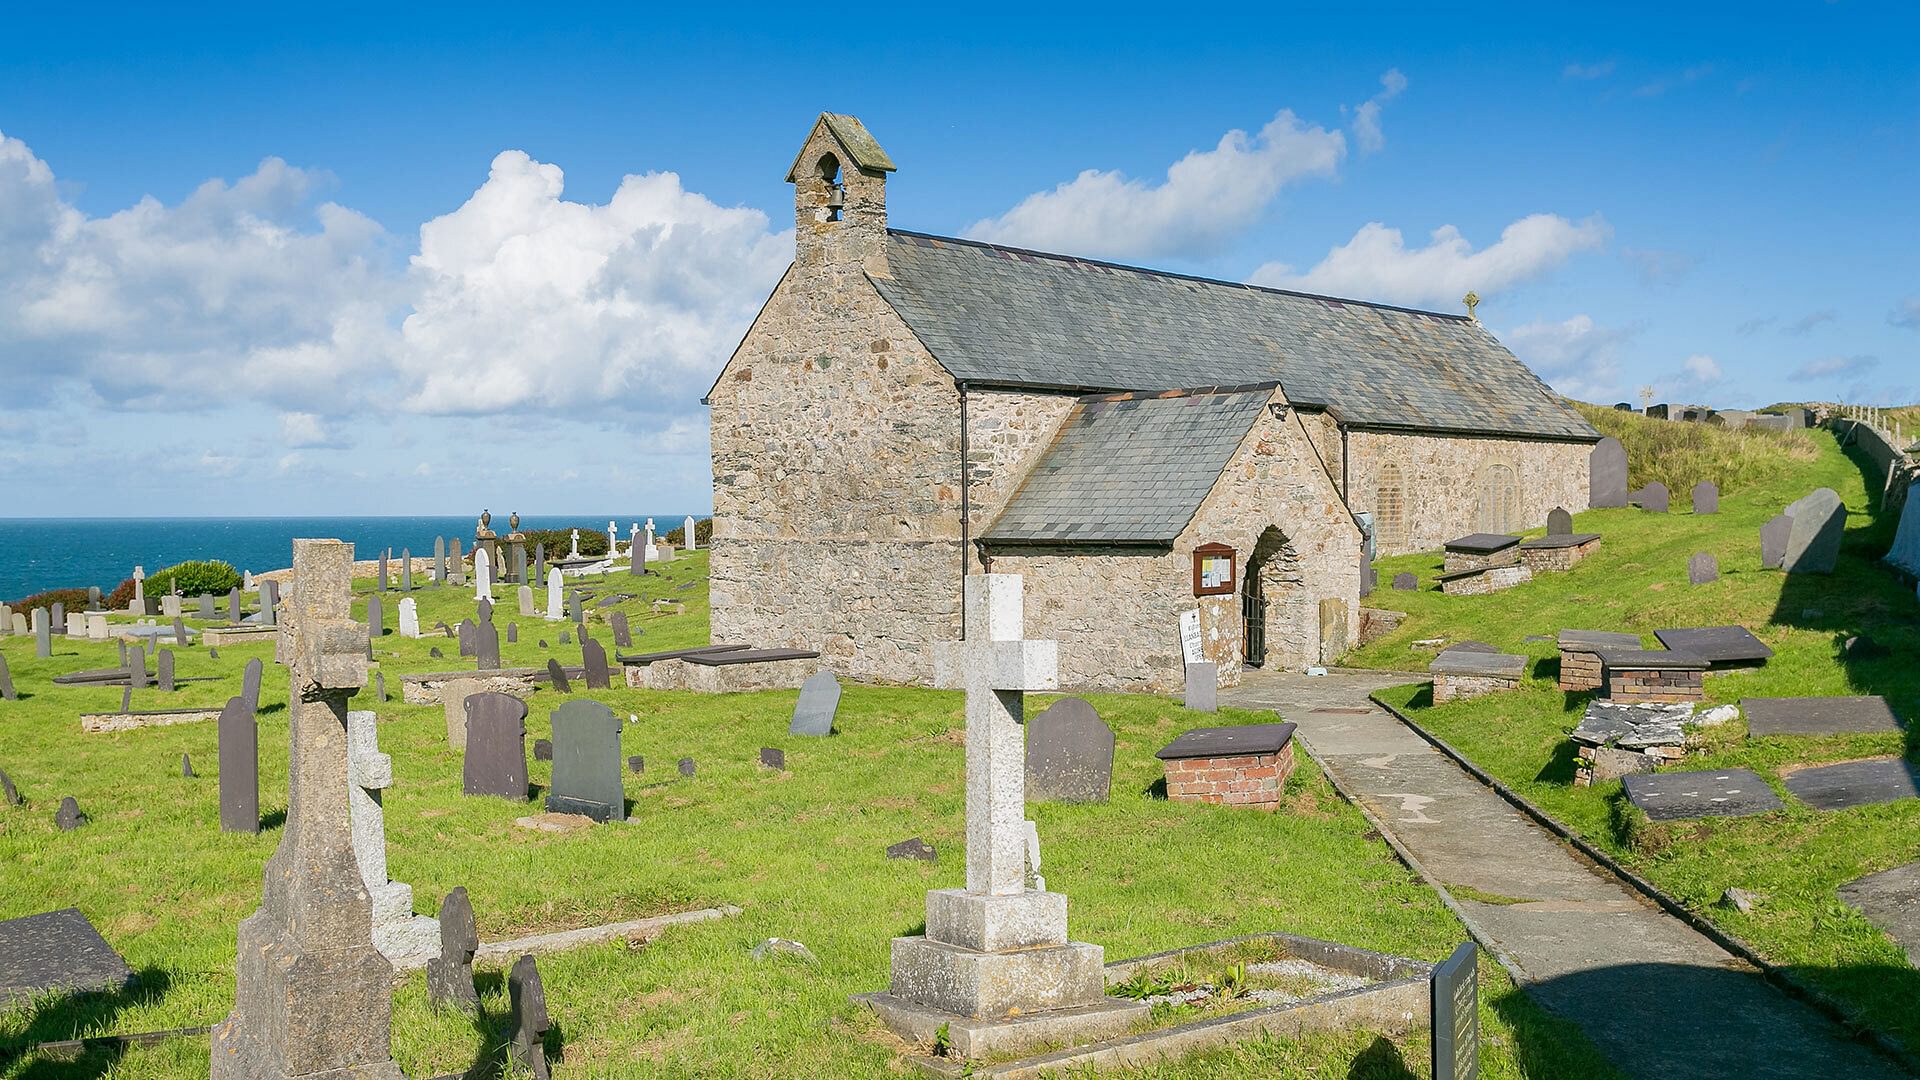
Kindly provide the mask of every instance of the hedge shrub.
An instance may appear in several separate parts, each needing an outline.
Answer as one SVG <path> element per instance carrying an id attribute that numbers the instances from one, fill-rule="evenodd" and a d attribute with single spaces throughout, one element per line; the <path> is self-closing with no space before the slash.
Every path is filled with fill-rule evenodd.
<path id="1" fill-rule="evenodd" d="M 546 530 L 523 530 L 530 562 L 537 544 L 544 543 L 547 556 L 550 560 L 567 557 L 571 549 L 571 529 L 550 529 Z M 604 527 L 585 526 L 580 528 L 579 549 L 582 556 L 598 557 L 607 555 L 608 543 Z"/>
<path id="2" fill-rule="evenodd" d="M 213 560 L 187 561 L 164 569 L 146 578 L 145 594 L 149 596 L 162 596 L 176 590 L 184 596 L 195 596 L 203 594 L 222 596 L 242 584 L 242 574 L 227 562 Z"/>
<path id="3" fill-rule="evenodd" d="M 64 604 L 64 610 L 70 613 L 84 611 L 89 599 L 88 589 L 74 589 L 68 588 L 44 591 L 13 602 L 9 605 L 16 612 L 27 613 L 36 608 L 51 608 L 54 603 Z"/>

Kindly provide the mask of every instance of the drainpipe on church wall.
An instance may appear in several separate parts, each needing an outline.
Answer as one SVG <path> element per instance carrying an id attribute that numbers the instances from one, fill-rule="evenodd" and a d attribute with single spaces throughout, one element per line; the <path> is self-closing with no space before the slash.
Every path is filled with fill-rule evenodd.
<path id="1" fill-rule="evenodd" d="M 957 381 L 959 396 L 961 525 L 959 552 L 960 556 L 960 581 L 962 602 L 960 606 L 960 636 L 963 641 L 966 637 L 966 614 L 964 598 L 964 585 L 968 570 L 968 553 L 970 545 L 969 440 L 968 405 L 967 385 L 962 381 Z"/>
<path id="2" fill-rule="evenodd" d="M 1336 424 L 1340 434 L 1341 448 L 1341 499 L 1351 513 L 1351 501 L 1349 495 L 1349 429 L 1343 422 L 1336 419 Z"/>

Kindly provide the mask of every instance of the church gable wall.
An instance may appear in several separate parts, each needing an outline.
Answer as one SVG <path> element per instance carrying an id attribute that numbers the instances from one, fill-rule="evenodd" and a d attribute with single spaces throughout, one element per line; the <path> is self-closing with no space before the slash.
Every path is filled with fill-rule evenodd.
<path id="1" fill-rule="evenodd" d="M 1439 549 L 1447 540 L 1478 531 L 1517 533 L 1544 525 L 1548 512 L 1558 505 L 1576 513 L 1588 508 L 1590 444 L 1471 436 L 1425 435 L 1354 431 L 1349 434 L 1350 503 L 1355 510 L 1374 512 L 1377 556 Z"/>

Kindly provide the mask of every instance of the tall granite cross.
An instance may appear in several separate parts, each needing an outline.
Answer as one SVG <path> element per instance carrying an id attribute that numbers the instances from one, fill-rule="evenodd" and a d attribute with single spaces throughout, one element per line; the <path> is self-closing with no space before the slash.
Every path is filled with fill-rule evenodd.
<path id="1" fill-rule="evenodd" d="M 280 843 L 265 869 L 262 906 L 239 926 L 235 1009 L 212 1033 L 211 1080 L 289 1080 L 300 1077 L 402 1080 L 390 1050 L 392 967 L 371 940 L 371 902 L 355 856 L 349 821 L 347 700 L 368 682 L 364 631 L 350 616 L 353 546 L 337 540 L 294 540 L 294 587 L 278 649 L 290 668 L 290 740 L 288 809 Z"/>
<path id="2" fill-rule="evenodd" d="M 375 711 L 349 711 L 347 729 L 350 819 L 355 859 L 369 893 L 372 910 L 372 935 L 375 946 L 394 963 L 433 956 L 440 941 L 438 921 L 412 913 L 412 886 L 389 879 L 384 832 L 383 790 L 393 786 L 392 758 L 379 750 Z"/>
<path id="3" fill-rule="evenodd" d="M 1057 642 L 1021 639 L 1024 619 L 1023 582 L 1018 574 L 969 575 L 964 586 L 965 616 L 969 634 L 959 647 L 960 676 L 966 695 L 966 888 L 970 894 L 1013 895 L 1026 890 L 1027 843 L 1024 822 L 1025 795 L 1024 692 L 1057 689 Z"/>

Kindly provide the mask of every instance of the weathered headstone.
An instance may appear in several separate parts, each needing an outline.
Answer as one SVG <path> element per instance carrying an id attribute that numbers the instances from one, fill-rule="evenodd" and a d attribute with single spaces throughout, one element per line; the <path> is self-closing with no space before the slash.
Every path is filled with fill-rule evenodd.
<path id="1" fill-rule="evenodd" d="M 1689 819 L 1713 816 L 1746 816 L 1782 809 L 1782 803 L 1769 785 L 1752 770 L 1733 768 L 1720 770 L 1629 775 L 1623 778 L 1623 789 L 1629 800 L 1656 821 Z"/>
<path id="2" fill-rule="evenodd" d="M 183 753 L 181 757 L 181 769 L 182 777 L 187 779 L 198 778 L 193 768 L 189 754 Z"/>
<path id="3" fill-rule="evenodd" d="M 545 582 L 547 575 L 547 569 L 544 542 L 537 542 L 535 550 L 534 563 L 528 583 L 536 586 Z"/>
<path id="4" fill-rule="evenodd" d="M 388 563 L 388 554 L 386 549 L 382 549 L 378 557 L 378 564 L 376 589 L 379 593 L 387 591 L 389 570 Z"/>
<path id="5" fill-rule="evenodd" d="M 525 703 L 510 695 L 494 692 L 470 694 L 463 702 L 466 719 L 466 739 L 463 790 L 466 795 L 493 796 L 522 802 L 527 796 L 528 780 L 525 719 L 527 711 Z"/>
<path id="6" fill-rule="evenodd" d="M 134 976 L 127 964 L 77 908 L 69 908 L 0 921 L 0 1006 L 26 1006 L 37 998 L 67 999 L 92 993 L 113 994 L 123 992 L 134 984 Z M 21 1077 L 40 1070 L 38 1066 L 28 1066 Z"/>
<path id="7" fill-rule="evenodd" d="M 690 757 L 684 757 L 678 761 L 678 770 L 680 775 L 684 777 L 691 777 L 697 774 L 697 766 L 695 760 Z"/>
<path id="8" fill-rule="evenodd" d="M 513 644 L 518 642 L 517 623 L 510 623 L 508 626 L 506 639 L 509 644 Z"/>
<path id="9" fill-rule="evenodd" d="M 686 550 L 690 552 L 697 550 L 697 531 L 695 519 L 687 516 L 684 523 L 684 533 L 683 540 Z"/>
<path id="10" fill-rule="evenodd" d="M 473 557 L 474 561 L 475 599 L 492 601 L 492 569 L 490 556 L 486 547 L 476 547 Z"/>
<path id="11" fill-rule="evenodd" d="M 196 617 L 204 621 L 212 621 L 217 617 L 215 599 L 211 594 L 200 594 L 196 599 Z"/>
<path id="12" fill-rule="evenodd" d="M 577 590 L 569 594 L 567 605 L 567 616 L 569 621 L 576 624 L 580 624 L 584 622 L 583 598 Z"/>
<path id="13" fill-rule="evenodd" d="M 1094 707 L 1082 698 L 1062 698 L 1027 723 L 1025 781 L 1028 800 L 1076 803 L 1103 803 L 1109 799 L 1116 738 L 1110 727 L 1100 718 Z"/>
<path id="14" fill-rule="evenodd" d="M 1618 440 L 1609 436 L 1596 443 L 1590 454 L 1590 489 L 1589 506 L 1593 508 L 1615 508 L 1628 506 L 1628 464 L 1626 452 Z"/>
<path id="15" fill-rule="evenodd" d="M 573 700 L 562 705 L 551 714 L 554 749 L 552 781 L 545 804 L 549 812 L 585 815 L 601 822 L 626 820 L 620 764 L 621 719 L 604 704 L 589 700 Z"/>
<path id="16" fill-rule="evenodd" d="M 412 558 L 409 549 L 403 548 L 401 556 L 401 591 L 410 593 L 413 589 L 412 574 Z"/>
<path id="17" fill-rule="evenodd" d="M 465 584 L 466 578 L 466 573 L 461 540 L 456 536 L 449 541 L 449 576 L 451 583 L 457 586 Z"/>
<path id="18" fill-rule="evenodd" d="M 611 675 L 605 649 L 596 641 L 582 634 L 582 653 L 585 672 L 584 679 L 588 689 L 611 689 Z"/>
<path id="19" fill-rule="evenodd" d="M 393 963 L 400 964 L 429 957 L 440 934 L 433 919 L 413 914 L 411 886 L 388 879 L 382 791 L 393 785 L 392 758 L 378 749 L 377 720 L 375 712 L 357 710 L 348 712 L 349 800 L 353 850 L 372 907 L 372 936 L 375 947 Z"/>
<path id="20" fill-rule="evenodd" d="M 421 636 L 416 599 L 411 597 L 401 599 L 398 606 L 398 628 L 401 636 L 410 639 L 417 639 Z"/>
<path id="21" fill-rule="evenodd" d="M 241 697 L 250 715 L 258 712 L 263 667 L 260 659 L 254 658 L 248 661 L 243 670 L 243 681 Z"/>
<path id="22" fill-rule="evenodd" d="M 1689 559 L 1688 574 L 1689 584 L 1700 585 L 1716 581 L 1719 576 L 1716 556 L 1708 552 L 1697 552 Z"/>
<path id="23" fill-rule="evenodd" d="M 1697 515 L 1716 514 L 1718 510 L 1719 490 L 1713 482 L 1702 480 L 1691 489 L 1692 512 Z"/>
<path id="24" fill-rule="evenodd" d="M 384 682 L 384 673 L 377 670 L 374 674 L 375 701 L 380 702 L 385 702 L 387 698 Z"/>
<path id="25" fill-rule="evenodd" d="M 1213 712 L 1217 710 L 1217 664 L 1210 662 L 1185 664 L 1186 683 L 1183 703 L 1186 708 L 1198 711 Z"/>
<path id="26" fill-rule="evenodd" d="M 531 1073 L 533 1080 L 551 1080 L 544 1050 L 544 1038 L 551 1025 L 541 979 L 535 959 L 531 954 L 525 954 L 516 961 L 509 975 L 509 991 L 511 1018 L 510 1059 L 518 1068 Z"/>
<path id="27" fill-rule="evenodd" d="M 886 856 L 890 859 L 903 859 L 933 862 L 937 857 L 936 849 L 918 836 L 889 846 L 886 850 Z"/>
<path id="28" fill-rule="evenodd" d="M 1655 481 L 1646 485 L 1640 492 L 1637 500 L 1644 511 L 1656 513 L 1669 513 L 1670 493 L 1665 484 Z"/>
<path id="29" fill-rule="evenodd" d="M 785 771 L 786 766 L 785 762 L 784 751 L 778 748 L 762 747 L 759 752 L 759 764 L 763 767 L 779 771 Z"/>
<path id="30" fill-rule="evenodd" d="M 631 539 L 629 557 L 629 571 L 631 575 L 640 576 L 647 574 L 647 548 L 636 533 Z"/>
<path id="31" fill-rule="evenodd" d="M 384 634 L 384 614 L 382 601 L 378 595 L 368 597 L 367 606 L 367 630 L 369 643 L 376 641 Z"/>
<path id="32" fill-rule="evenodd" d="M 156 679 L 158 687 L 162 692 L 171 693 L 175 691 L 175 661 L 174 654 L 171 650 L 161 649 L 157 651 L 156 666 L 157 675 Z"/>
<path id="33" fill-rule="evenodd" d="M 427 960 L 426 971 L 430 1006 L 436 1009 L 453 1009 L 474 1017 L 479 1016 L 479 1004 L 472 967 L 479 945 L 475 920 L 465 886 L 460 886 L 451 891 L 441 905 L 438 919 L 440 934 L 440 954 Z"/>
<path id="34" fill-rule="evenodd" d="M 1547 532 L 1549 536 L 1563 536 L 1572 535 L 1572 515 L 1562 507 L 1554 507 L 1547 516 Z"/>
<path id="35" fill-rule="evenodd" d="M 277 618 L 278 596 L 277 587 L 272 580 L 262 579 L 257 584 L 260 601 L 259 624 L 266 626 L 278 626 Z"/>
<path id="36" fill-rule="evenodd" d="M 176 616 L 173 620 L 172 627 L 176 646 L 184 648 L 189 645 L 189 635 L 183 619 Z"/>
<path id="37" fill-rule="evenodd" d="M 55 819 L 56 825 L 63 831 L 71 831 L 86 823 L 89 819 L 79 808 L 74 797 L 66 796 L 62 800 L 56 812 Z"/>
<path id="38" fill-rule="evenodd" d="M 518 606 L 518 614 L 522 617 L 531 617 L 535 615 L 533 591 L 530 585 L 520 585 L 516 591 Z"/>
<path id="39" fill-rule="evenodd" d="M 627 759 L 628 768 L 631 773 L 638 775 L 644 773 L 644 757 L 640 755 L 634 755 Z"/>
<path id="40" fill-rule="evenodd" d="M 571 693 L 570 683 L 563 668 L 555 658 L 549 658 L 547 665 L 550 682 L 554 689 L 561 693 Z"/>
<path id="41" fill-rule="evenodd" d="M 499 669 L 501 665 L 499 633 L 493 623 L 489 620 L 480 623 L 476 628 L 474 633 L 476 664 L 478 670 L 487 671 Z"/>
<path id="42" fill-rule="evenodd" d="M 90 612 L 102 610 L 103 596 L 99 586 L 88 586 L 88 602 L 86 610 Z"/>
<path id="43" fill-rule="evenodd" d="M 241 623 L 242 617 L 241 591 L 237 587 L 230 589 L 228 596 L 228 619 L 229 623 L 237 625 Z"/>
<path id="44" fill-rule="evenodd" d="M 476 637 L 477 626 L 473 619 L 463 619 L 459 625 L 457 633 L 458 641 L 458 654 L 463 657 L 470 657 L 476 655 L 477 644 Z"/>
<path id="45" fill-rule="evenodd" d="M 44 608 L 33 608 L 32 613 L 32 627 L 35 638 L 36 657 L 42 659 L 51 658 L 51 626 L 49 612 Z"/>
<path id="46" fill-rule="evenodd" d="M 553 567 L 548 571 L 547 584 L 547 597 L 545 618 L 550 621 L 559 621 L 564 618 L 564 599 L 563 595 L 564 581 L 563 571 L 558 567 Z"/>
<path id="47" fill-rule="evenodd" d="M 1418 586 L 1418 581 L 1416 575 L 1410 572 L 1401 572 L 1396 574 L 1392 581 L 1392 586 L 1395 590 L 1404 591 L 1415 590 Z"/>
<path id="48" fill-rule="evenodd" d="M 562 631 L 558 639 L 560 644 L 573 644 L 571 631 Z"/>
<path id="49" fill-rule="evenodd" d="M 553 744 L 550 739 L 535 739 L 533 750 L 534 761 L 553 761 Z"/>
<path id="50" fill-rule="evenodd" d="M 364 638 L 350 616 L 353 547 L 336 540 L 295 540 L 293 566 L 298 587 L 289 619 L 292 629 L 280 642 L 290 669 L 289 807 L 280 842 L 264 873 L 266 887 L 260 909 L 239 927 L 235 1009 L 211 1034 L 211 1080 L 346 1076 L 361 1080 L 401 1080 L 390 1050 L 392 966 L 372 944 L 370 901 L 354 858 L 348 805 L 347 701 L 367 680 Z"/>
<path id="51" fill-rule="evenodd" d="M 128 659 L 129 689 L 143 689 L 149 686 L 149 678 L 146 666 L 146 649 L 143 645 L 130 648 Z"/>
<path id="52" fill-rule="evenodd" d="M 23 800 L 11 778 L 4 770 L 0 770 L 0 804 L 11 806 L 21 805 Z"/>
<path id="53" fill-rule="evenodd" d="M 1836 565 L 1846 524 L 1847 511 L 1837 494 L 1829 488 L 1820 488 L 1790 505 L 1785 512 L 1792 519 L 1781 567 L 1789 573 L 1831 573 Z"/>
<path id="54" fill-rule="evenodd" d="M 1479 993 L 1476 944 L 1469 941 L 1459 945 L 1449 958 L 1435 967 L 1431 976 L 1432 1080 L 1479 1080 Z"/>
<path id="55" fill-rule="evenodd" d="M 803 684 L 790 723 L 789 734 L 800 736 L 825 736 L 833 734 L 837 708 L 842 696 L 842 689 L 831 671 L 823 669 L 810 676 Z"/>
<path id="56" fill-rule="evenodd" d="M 12 701 L 17 700 L 17 692 L 11 680 L 10 673 L 4 655 L 0 655 L 0 700 Z"/>
<path id="57" fill-rule="evenodd" d="M 436 537 L 434 551 L 433 581 L 435 585 L 445 585 L 447 568 L 446 561 L 447 550 L 445 537 Z"/>
<path id="58" fill-rule="evenodd" d="M 628 619 L 624 612 L 615 611 L 609 614 L 609 624 L 612 631 L 615 648 L 632 648 L 632 639 Z"/>

